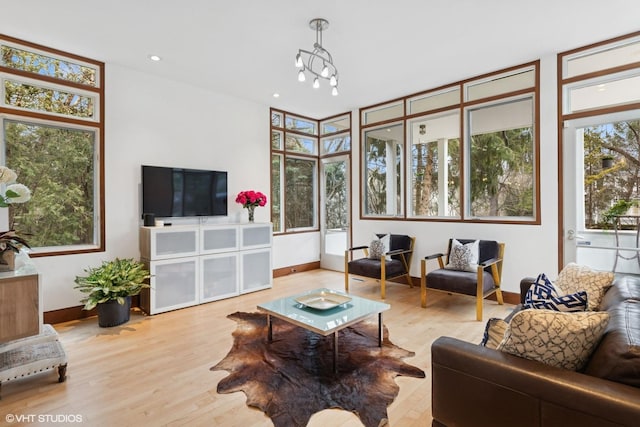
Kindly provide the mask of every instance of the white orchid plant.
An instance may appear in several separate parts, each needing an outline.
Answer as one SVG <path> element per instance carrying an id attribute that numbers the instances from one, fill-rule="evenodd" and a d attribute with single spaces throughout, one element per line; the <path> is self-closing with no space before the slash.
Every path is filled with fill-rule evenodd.
<path id="1" fill-rule="evenodd" d="M 0 208 L 7 207 L 12 204 L 19 203 L 25 203 L 31 199 L 31 192 L 29 188 L 23 184 L 16 183 L 17 175 L 15 171 L 5 166 L 0 166 L 0 185 L 6 186 L 4 194 L 0 193 Z M 0 232 L 0 253 L 8 250 L 18 253 L 23 246 L 30 247 L 25 239 L 18 235 L 14 230 L 4 232 Z"/>
<path id="2" fill-rule="evenodd" d="M 5 191 L 4 195 L 0 193 L 0 207 L 7 207 L 11 204 L 18 203 L 24 203 L 30 200 L 31 196 L 31 193 L 29 188 L 23 184 L 16 183 L 17 175 L 13 170 L 4 166 L 0 166 L 0 184 L 6 185 Z"/>

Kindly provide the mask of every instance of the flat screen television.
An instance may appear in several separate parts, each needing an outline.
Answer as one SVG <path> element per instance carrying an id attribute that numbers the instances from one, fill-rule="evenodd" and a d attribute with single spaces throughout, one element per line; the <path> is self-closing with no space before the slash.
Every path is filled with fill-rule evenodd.
<path id="1" fill-rule="evenodd" d="M 227 216 L 227 171 L 219 171 L 142 165 L 142 212 L 153 214 L 157 217 Z"/>

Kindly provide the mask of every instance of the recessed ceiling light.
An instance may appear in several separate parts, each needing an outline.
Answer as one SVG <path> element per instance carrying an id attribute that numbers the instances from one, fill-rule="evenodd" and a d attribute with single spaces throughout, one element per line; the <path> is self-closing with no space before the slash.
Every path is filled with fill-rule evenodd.
<path id="1" fill-rule="evenodd" d="M 156 55 L 149 55 L 148 58 L 153 61 L 157 61 L 156 62 L 161 60 L 162 58 L 160 56 Z"/>
<path id="2" fill-rule="evenodd" d="M 279 98 L 280 96 L 280 94 L 278 93 L 273 93 L 273 97 L 275 98 Z"/>

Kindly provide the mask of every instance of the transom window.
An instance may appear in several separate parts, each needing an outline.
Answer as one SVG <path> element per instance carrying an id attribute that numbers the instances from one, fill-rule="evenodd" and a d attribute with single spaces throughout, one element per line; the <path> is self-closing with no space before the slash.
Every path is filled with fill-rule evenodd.
<path id="1" fill-rule="evenodd" d="M 104 119 L 103 115 L 104 95 L 103 83 L 104 64 L 96 61 L 42 46 L 0 35 L 0 82 L 2 93 L 0 104 L 0 127 L 4 165 L 18 172 L 18 181 L 31 189 L 32 197 L 27 203 L 10 205 L 7 226 L 25 236 L 33 251 L 31 256 L 37 256 L 100 251 L 104 251 L 104 186 L 102 180 Z"/>

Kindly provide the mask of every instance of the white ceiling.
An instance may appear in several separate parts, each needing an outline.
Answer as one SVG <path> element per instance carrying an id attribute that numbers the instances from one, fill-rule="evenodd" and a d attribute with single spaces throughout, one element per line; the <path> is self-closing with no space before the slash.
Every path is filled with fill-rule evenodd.
<path id="1" fill-rule="evenodd" d="M 316 118 L 321 118 L 396 98 L 481 74 L 542 58 L 567 50 L 640 30 L 640 0 L 630 0 L 252 0 L 2 0 L 0 7 L 0 33 L 102 61 L 113 64 L 165 77 Z M 323 38 L 323 45 L 332 55 L 340 75 L 340 96 L 332 97 L 326 82 L 317 90 L 311 89 L 311 82 L 298 83 L 294 59 L 299 48 L 311 50 L 316 37 L 307 22 L 316 17 L 326 18 L 331 23 Z M 164 59 L 156 64 L 147 58 L 152 53 Z"/>

